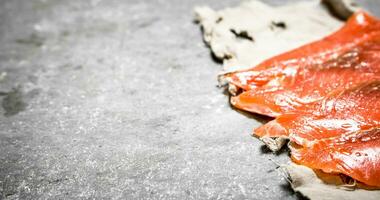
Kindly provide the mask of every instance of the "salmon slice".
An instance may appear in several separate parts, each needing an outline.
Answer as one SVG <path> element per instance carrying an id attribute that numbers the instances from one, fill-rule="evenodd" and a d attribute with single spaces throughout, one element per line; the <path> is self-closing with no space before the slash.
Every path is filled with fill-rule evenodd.
<path id="1" fill-rule="evenodd" d="M 320 101 L 300 107 L 300 109 L 292 113 L 281 115 L 276 119 L 262 126 L 255 130 L 255 134 L 260 137 L 288 137 L 291 141 L 289 146 L 291 150 L 292 160 L 297 163 L 307 166 L 314 169 L 319 169 L 329 173 L 342 173 L 366 184 L 372 186 L 380 187 L 380 80 L 363 83 L 349 89 L 336 90 Z"/>
<path id="2" fill-rule="evenodd" d="M 355 132 L 351 134 L 341 135 L 343 136 L 329 138 L 318 140 L 306 147 L 291 143 L 290 147 L 292 154 L 292 160 L 297 163 L 315 169 L 320 169 L 325 172 L 330 173 L 341 173 L 370 186 L 380 187 L 380 128 L 378 129 L 373 129 Z"/>
<path id="3" fill-rule="evenodd" d="M 321 139 L 327 137 L 334 137 L 349 132 L 354 132 L 380 126 L 380 79 L 372 82 L 367 82 L 360 84 L 348 89 L 336 90 L 320 101 L 305 105 L 296 110 L 291 113 L 284 114 L 278 117 L 274 120 L 260 127 L 255 130 L 255 135 L 261 137 L 286 137 L 291 136 L 293 140 L 300 144 L 306 144 L 311 141 Z"/>
<path id="4" fill-rule="evenodd" d="M 229 84 L 241 89 L 242 93 L 237 96 L 231 98 L 232 105 L 240 109 L 269 116 L 275 117 L 285 113 L 290 112 L 305 104 L 308 104 L 320 100 L 329 93 L 338 88 L 348 88 L 360 82 L 371 80 L 378 80 L 380 77 L 380 21 L 364 12 L 358 12 L 352 16 L 342 28 L 328 37 L 267 60 L 252 69 L 231 73 L 224 76 L 224 78 Z"/>

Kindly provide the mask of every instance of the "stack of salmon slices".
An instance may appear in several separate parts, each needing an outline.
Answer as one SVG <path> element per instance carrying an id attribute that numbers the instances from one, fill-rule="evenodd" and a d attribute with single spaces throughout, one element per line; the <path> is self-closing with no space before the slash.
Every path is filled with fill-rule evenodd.
<path id="1" fill-rule="evenodd" d="M 231 97 L 231 104 L 239 109 L 276 118 L 274 120 L 254 130 L 254 135 L 260 138 L 286 138 L 290 140 L 289 144 L 292 160 L 297 163 L 328 173 L 343 174 L 368 186 L 380 187 L 380 20 L 361 10 L 352 15 L 343 27 L 334 33 L 322 39 L 269 59 L 250 69 L 225 74 L 221 77 L 229 84 L 231 93 L 235 95 Z M 280 147 L 283 143 L 277 143 Z"/>

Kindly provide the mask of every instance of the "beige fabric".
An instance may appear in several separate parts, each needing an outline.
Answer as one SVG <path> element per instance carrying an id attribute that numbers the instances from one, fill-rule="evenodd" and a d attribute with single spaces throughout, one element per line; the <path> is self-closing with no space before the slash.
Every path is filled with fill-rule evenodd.
<path id="1" fill-rule="evenodd" d="M 365 200 L 380 200 L 380 190 L 366 190 L 358 188 L 359 187 L 352 188 L 343 184 L 339 176 L 333 176 L 321 173 L 319 174 L 307 167 L 291 163 L 291 164 L 283 166 L 283 168 L 287 174 L 285 175 L 289 177 L 290 184 L 294 190 L 299 192 L 305 196 L 313 200 L 356 200 L 360 199 Z"/>
<path id="2" fill-rule="evenodd" d="M 223 61 L 224 71 L 232 71 L 253 66 L 268 58 L 278 54 L 292 49 L 327 35 L 341 26 L 343 22 L 331 16 L 326 7 L 322 5 L 317 1 L 300 2 L 295 4 L 278 7 L 272 7 L 259 1 L 248 1 L 235 8 L 229 8 L 219 11 L 215 11 L 208 7 L 201 7 L 195 8 L 195 13 L 196 19 L 202 27 L 204 32 L 204 40 L 210 47 L 214 55 Z M 253 40 L 243 38 L 245 37 L 236 37 L 236 34 L 245 35 Z"/>

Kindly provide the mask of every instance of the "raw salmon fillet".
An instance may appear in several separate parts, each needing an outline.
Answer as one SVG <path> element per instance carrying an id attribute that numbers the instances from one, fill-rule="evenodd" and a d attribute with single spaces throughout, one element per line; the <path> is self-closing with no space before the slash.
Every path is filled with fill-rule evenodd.
<path id="1" fill-rule="evenodd" d="M 300 107 L 300 109 L 289 114 L 285 114 L 280 116 L 274 120 L 255 130 L 255 134 L 260 137 L 288 137 L 291 141 L 289 146 L 291 150 L 292 160 L 297 163 L 307 166 L 314 169 L 319 169 L 329 173 L 341 173 L 351 177 L 368 185 L 380 187 L 380 80 L 376 81 L 368 82 L 360 84 L 349 89 L 336 90 L 320 101 Z"/>
<path id="2" fill-rule="evenodd" d="M 302 105 L 311 103 L 321 99 L 331 92 L 338 88 L 348 88 L 361 82 L 372 80 L 379 80 L 380 76 L 380 21 L 364 12 L 360 11 L 353 15 L 342 28 L 328 37 L 285 53 L 267 60 L 253 68 L 224 75 L 224 79 L 231 85 L 242 90 L 242 93 L 231 98 L 232 105 L 240 109 L 273 117 L 295 110 Z"/>
<path id="3" fill-rule="evenodd" d="M 224 79 L 231 85 L 242 91 L 239 95 L 231 97 L 231 104 L 240 109 L 278 118 L 255 130 L 255 134 L 268 144 L 271 138 L 289 138 L 292 160 L 297 163 L 329 173 L 341 173 L 370 186 L 380 187 L 380 21 L 364 12 L 360 11 L 353 15 L 342 28 L 328 37 L 267 60 L 253 68 L 224 75 Z M 283 141 L 274 140 L 276 145 L 283 145 Z"/>

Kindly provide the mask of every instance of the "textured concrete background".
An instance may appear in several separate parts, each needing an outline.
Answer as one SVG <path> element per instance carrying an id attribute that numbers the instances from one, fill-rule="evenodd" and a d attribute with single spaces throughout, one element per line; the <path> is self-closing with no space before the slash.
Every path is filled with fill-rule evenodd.
<path id="1" fill-rule="evenodd" d="M 211 0 L 206 2 L 201 0 L 155 0 L 148 1 L 132 0 L 120 1 L 116 0 L 68 1 L 50 0 L 0 0 L 0 9 L 0 199 L 65 199 L 82 198 L 133 199 L 297 199 L 276 169 L 276 163 L 284 163 L 288 161 L 287 151 L 277 156 L 268 152 L 259 141 L 249 136 L 252 129 L 260 124 L 260 119 L 232 110 L 222 89 L 216 87 L 216 76 L 221 66 L 213 61 L 201 38 L 199 27 L 192 20 L 192 8 L 197 5 L 209 5 L 216 9 L 239 4 L 237 0 Z M 375 1 L 364 1 L 374 12 L 379 4 Z"/>

